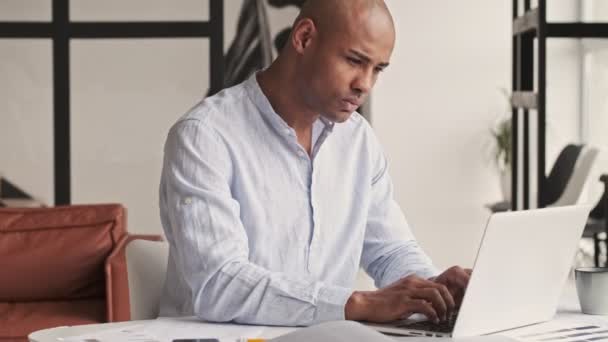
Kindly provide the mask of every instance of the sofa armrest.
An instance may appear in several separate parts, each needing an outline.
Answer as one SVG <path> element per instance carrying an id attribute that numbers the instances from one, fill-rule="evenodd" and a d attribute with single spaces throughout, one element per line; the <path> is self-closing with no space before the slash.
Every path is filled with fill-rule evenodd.
<path id="1" fill-rule="evenodd" d="M 105 264 L 106 286 L 106 293 L 107 321 L 110 322 L 130 321 L 130 306 L 129 289 L 127 268 L 125 256 L 125 249 L 128 243 L 134 240 L 140 239 L 152 241 L 164 241 L 160 235 L 150 235 L 128 234 L 121 239 L 106 260 Z"/>

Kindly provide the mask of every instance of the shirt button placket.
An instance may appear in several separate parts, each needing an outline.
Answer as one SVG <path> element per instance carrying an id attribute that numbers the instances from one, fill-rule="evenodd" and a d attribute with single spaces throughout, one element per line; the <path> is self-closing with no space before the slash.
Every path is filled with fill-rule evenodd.
<path id="1" fill-rule="evenodd" d="M 313 223 L 312 232 L 309 260 L 309 271 L 316 273 L 317 264 L 317 260 L 320 256 L 319 255 L 319 248 L 321 232 L 320 209 L 321 209 L 316 200 L 315 182 L 314 175 L 314 170 L 311 166 L 309 174 L 310 180 L 309 186 L 310 196 L 310 205 L 312 209 L 312 219 Z"/>

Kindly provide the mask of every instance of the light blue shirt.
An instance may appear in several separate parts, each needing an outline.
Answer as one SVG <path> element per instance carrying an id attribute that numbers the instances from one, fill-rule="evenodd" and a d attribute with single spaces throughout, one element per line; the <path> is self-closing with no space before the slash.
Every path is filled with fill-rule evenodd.
<path id="1" fill-rule="evenodd" d="M 254 75 L 245 82 L 204 100 L 193 108 L 172 127 L 167 137 L 160 190 L 160 211 L 162 223 L 170 248 L 167 275 L 161 306 L 161 316 L 196 316 L 209 321 L 275 325 L 309 325 L 324 321 L 344 319 L 346 302 L 352 293 L 358 270 L 362 266 L 380 288 L 412 273 L 428 278 L 438 273 L 416 242 L 401 210 L 393 198 L 393 189 L 385 158 L 375 135 L 365 119 L 355 112 L 345 123 L 332 123 L 322 117 L 314 123 L 312 157 L 299 145 L 295 133 L 274 110 L 260 88 Z"/>

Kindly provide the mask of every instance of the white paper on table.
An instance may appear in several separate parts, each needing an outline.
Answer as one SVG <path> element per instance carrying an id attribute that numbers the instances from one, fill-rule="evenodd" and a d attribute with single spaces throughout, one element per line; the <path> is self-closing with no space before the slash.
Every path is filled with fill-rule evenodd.
<path id="1" fill-rule="evenodd" d="M 438 337 L 408 336 L 390 336 L 382 334 L 370 327 L 362 324 L 350 321 L 336 321 L 332 322 L 328 322 L 302 329 L 271 340 L 269 342 L 308 342 L 312 341 L 319 342 L 352 342 L 356 341 L 375 342 L 391 342 L 396 341 L 419 342 L 517 342 L 510 338 L 503 336 L 479 336 L 467 338 L 461 338 L 457 339 Z"/>
<path id="2" fill-rule="evenodd" d="M 119 328 L 102 330 L 97 332 L 84 334 L 82 335 L 69 337 L 60 339 L 61 341 L 70 342 L 160 342 L 152 336 L 145 333 L 145 329 L 142 328 L 142 325 L 138 324 L 139 325 L 128 326 Z"/>
<path id="3" fill-rule="evenodd" d="M 260 337 L 265 327 L 228 324 L 207 323 L 194 318 L 160 318 L 156 320 L 119 328 L 103 330 L 62 339 L 65 342 L 170 342 L 176 339 L 193 339 L 214 338 L 218 339 L 222 342 L 233 342 L 242 337 L 253 338 Z"/>
<path id="4" fill-rule="evenodd" d="M 532 342 L 608 342 L 608 323 L 600 319 L 591 317 L 580 319 L 559 319 L 501 333 L 501 335 L 505 335 L 521 341 Z"/>
<path id="5" fill-rule="evenodd" d="M 193 317 L 191 318 L 160 318 L 154 321 L 147 323 L 139 329 L 145 329 L 145 333 L 150 335 L 160 342 L 170 342 L 175 339 L 192 339 L 215 338 L 223 342 L 234 342 L 239 338 L 243 337 L 252 338 L 261 337 L 265 327 L 257 326 L 238 325 L 232 324 L 210 323 L 203 322 Z"/>
<path id="6" fill-rule="evenodd" d="M 355 341 L 376 342 L 392 342 L 391 338 L 380 333 L 375 330 L 360 323 L 351 321 L 332 321 L 308 327 L 270 340 L 272 342 L 308 342 L 312 341 L 323 342 L 351 342 Z"/>

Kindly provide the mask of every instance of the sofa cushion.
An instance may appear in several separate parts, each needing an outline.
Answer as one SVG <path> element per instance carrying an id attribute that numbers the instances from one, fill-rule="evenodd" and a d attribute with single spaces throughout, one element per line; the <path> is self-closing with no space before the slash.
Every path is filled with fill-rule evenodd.
<path id="1" fill-rule="evenodd" d="M 15 303 L 0 302 L 0 321 L 4 323 L 0 325 L 0 341 L 4 341 L 9 340 L 13 341 L 22 340 L 27 341 L 27 335 L 38 330 L 61 326 L 99 323 L 103 323 L 105 319 L 105 307 L 106 303 L 104 297 L 95 299 L 64 301 L 32 302 L 23 303 L 19 302 Z"/>
<path id="2" fill-rule="evenodd" d="M 124 208 L 119 205 L 93 205 L 46 208 L 18 209 L 0 209 L 0 286 L 0 301 L 10 302 L 78 299 L 103 297 L 105 293 L 104 274 L 104 262 L 117 242 L 125 233 L 125 219 Z"/>

